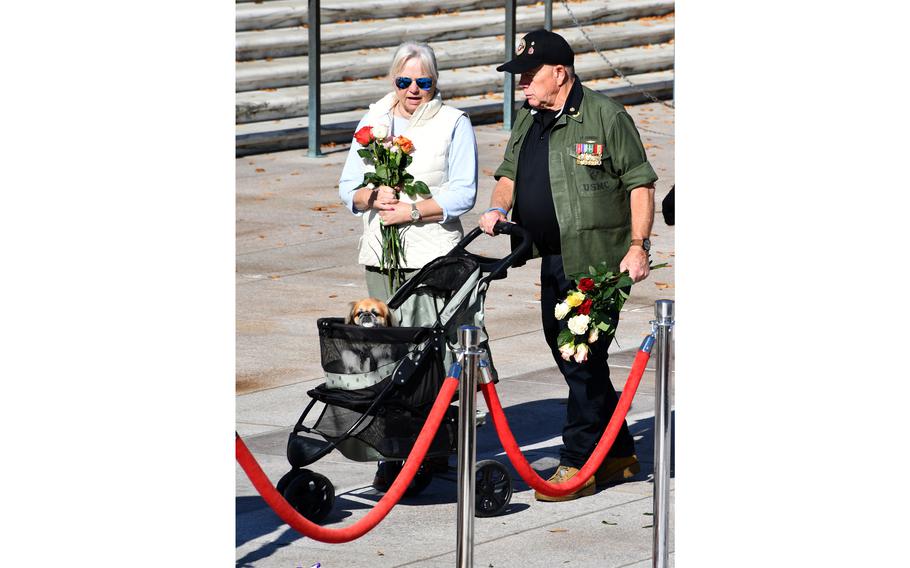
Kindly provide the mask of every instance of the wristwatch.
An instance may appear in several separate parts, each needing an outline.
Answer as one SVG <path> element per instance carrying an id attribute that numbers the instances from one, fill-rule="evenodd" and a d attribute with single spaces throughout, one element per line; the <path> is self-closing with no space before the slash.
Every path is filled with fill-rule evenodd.
<path id="1" fill-rule="evenodd" d="M 411 208 L 410 217 L 412 222 L 416 222 L 421 218 L 421 214 L 417 208 L 415 203 L 411 203 Z"/>
<path id="2" fill-rule="evenodd" d="M 649 252 L 651 247 L 651 243 L 649 238 L 642 239 L 631 239 L 631 246 L 640 246 L 647 252 Z"/>

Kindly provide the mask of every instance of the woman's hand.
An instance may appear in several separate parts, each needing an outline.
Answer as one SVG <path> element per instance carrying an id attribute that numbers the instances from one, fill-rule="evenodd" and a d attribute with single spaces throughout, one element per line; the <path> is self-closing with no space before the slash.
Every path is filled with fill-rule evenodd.
<path id="1" fill-rule="evenodd" d="M 411 207 L 409 203 L 405 203 L 395 200 L 394 204 L 376 207 L 379 211 L 379 215 L 385 225 L 390 225 L 406 224 L 411 222 Z"/>
<path id="2" fill-rule="evenodd" d="M 376 190 L 376 198 L 372 206 L 375 209 L 381 210 L 399 203 L 397 192 L 394 188 L 384 185 L 380 185 Z"/>

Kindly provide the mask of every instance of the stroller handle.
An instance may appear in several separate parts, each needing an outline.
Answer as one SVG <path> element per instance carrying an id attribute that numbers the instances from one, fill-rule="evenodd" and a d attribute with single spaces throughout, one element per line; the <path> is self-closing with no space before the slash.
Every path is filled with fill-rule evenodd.
<path id="1" fill-rule="evenodd" d="M 519 236 L 522 242 L 508 255 L 500 259 L 491 259 L 474 256 L 480 261 L 484 272 L 489 272 L 488 279 L 495 279 L 504 273 L 517 259 L 525 256 L 531 247 L 531 237 L 529 232 L 518 224 L 500 221 L 496 223 L 493 228 L 494 235 L 505 234 Z M 484 231 L 479 227 L 475 227 L 454 247 L 454 251 L 464 252 L 466 247 Z"/>

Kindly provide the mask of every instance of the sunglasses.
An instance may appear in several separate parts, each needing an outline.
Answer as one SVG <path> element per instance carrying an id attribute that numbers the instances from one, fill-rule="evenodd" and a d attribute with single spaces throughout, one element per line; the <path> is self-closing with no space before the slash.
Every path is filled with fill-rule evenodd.
<path id="1" fill-rule="evenodd" d="M 431 89 L 433 85 L 433 79 L 429 77 L 423 77 L 415 79 L 407 77 L 397 77 L 395 80 L 395 85 L 400 89 L 406 89 L 411 85 L 412 81 L 416 81 L 418 88 L 422 90 L 427 91 Z"/>

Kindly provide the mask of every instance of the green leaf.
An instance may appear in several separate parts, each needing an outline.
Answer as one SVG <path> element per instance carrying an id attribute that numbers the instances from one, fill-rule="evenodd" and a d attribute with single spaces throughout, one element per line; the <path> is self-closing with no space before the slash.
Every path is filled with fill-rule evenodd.
<path id="1" fill-rule="evenodd" d="M 372 159 L 372 155 L 370 151 L 368 149 L 362 148 L 357 150 L 357 153 L 361 158 L 366 159 Z"/>
<path id="2" fill-rule="evenodd" d="M 384 164 L 376 165 L 375 171 L 376 175 L 384 179 L 388 179 L 389 173 L 388 166 Z"/>
<path id="3" fill-rule="evenodd" d="M 596 324 L 596 327 L 602 331 L 606 332 L 610 330 L 610 325 L 602 321 Z"/>
<path id="4" fill-rule="evenodd" d="M 428 187 L 424 182 L 420 181 L 413 182 L 413 186 L 417 194 L 427 196 L 431 195 L 430 191 Z"/>
<path id="5" fill-rule="evenodd" d="M 559 333 L 557 339 L 557 343 L 560 347 L 566 344 L 574 342 L 574 335 L 570 329 L 566 328 Z"/>

